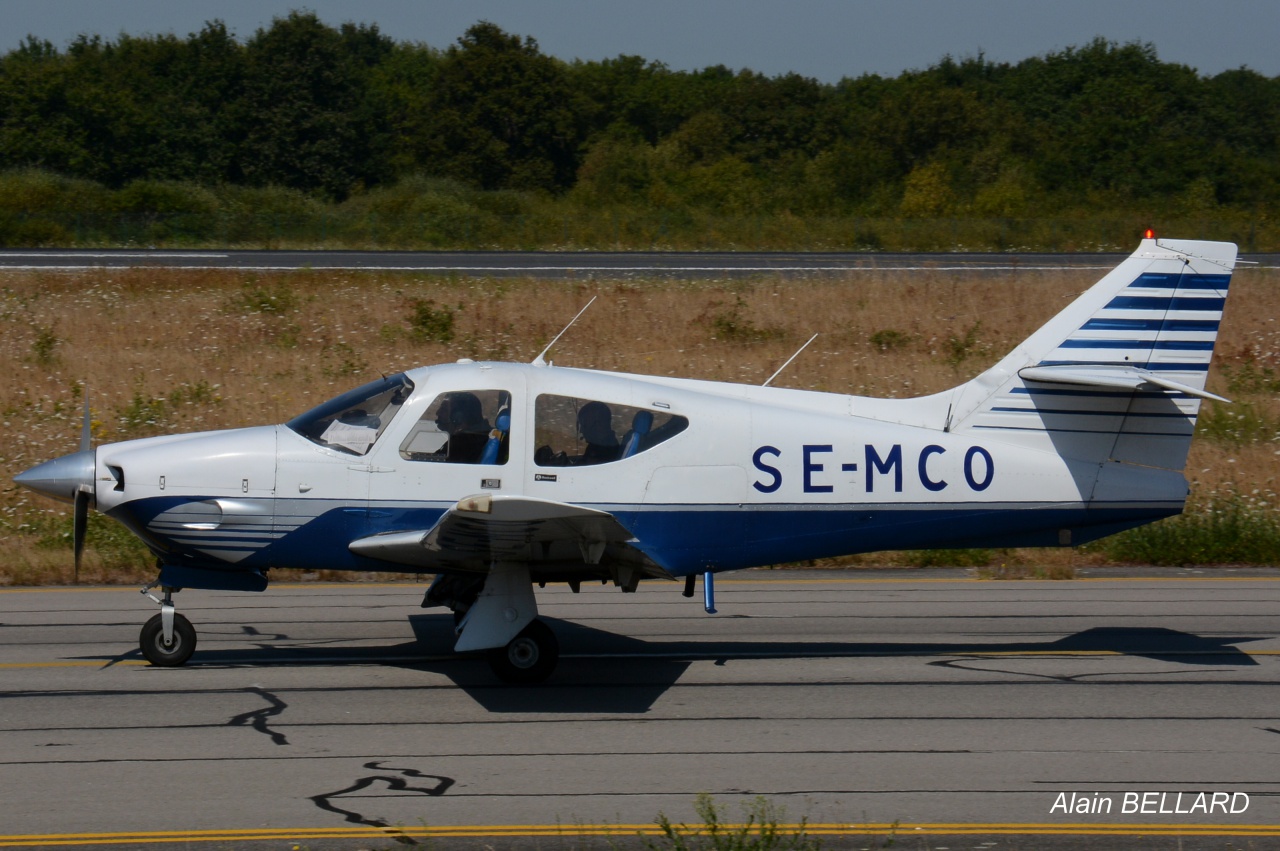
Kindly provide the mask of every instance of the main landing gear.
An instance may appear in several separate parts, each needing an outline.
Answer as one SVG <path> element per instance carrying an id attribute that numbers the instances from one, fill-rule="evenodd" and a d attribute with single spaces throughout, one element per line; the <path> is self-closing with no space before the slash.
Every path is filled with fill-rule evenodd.
<path id="1" fill-rule="evenodd" d="M 487 660 L 492 671 L 503 682 L 514 684 L 532 684 L 542 682 L 552 673 L 558 661 L 559 651 L 558 642 L 552 630 L 539 620 L 533 620 L 504 647 L 492 648 L 486 652 Z"/>
<path id="2" fill-rule="evenodd" d="M 150 593 L 151 589 L 162 586 L 152 585 L 142 589 L 142 593 L 161 606 L 161 612 L 148 620 L 142 628 L 139 639 L 140 649 L 144 657 L 153 665 L 161 667 L 178 667 L 187 662 L 194 651 L 196 644 L 196 631 L 188 619 L 175 611 L 172 595 L 176 589 L 163 585 L 163 601 Z"/>
<path id="3" fill-rule="evenodd" d="M 514 684 L 535 684 L 547 679 L 556 667 L 559 656 L 558 641 L 550 628 L 537 618 L 537 607 L 528 566 L 524 563 L 497 561 L 484 576 L 439 574 L 422 600 L 424 608 L 443 604 L 453 612 L 457 639 L 454 650 L 460 653 L 483 653 L 493 673 L 503 682 Z"/>

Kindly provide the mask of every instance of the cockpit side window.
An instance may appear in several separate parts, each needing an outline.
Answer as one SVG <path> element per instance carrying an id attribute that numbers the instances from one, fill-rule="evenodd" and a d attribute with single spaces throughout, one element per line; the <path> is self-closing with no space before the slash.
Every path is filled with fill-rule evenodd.
<path id="1" fill-rule="evenodd" d="M 451 391 L 438 395 L 426 409 L 400 446 L 400 454 L 405 460 L 470 464 L 503 465 L 508 459 L 511 395 L 506 390 Z"/>
<path id="2" fill-rule="evenodd" d="M 287 427 L 319 445 L 353 455 L 365 455 L 390 423 L 401 406 L 412 392 L 414 385 L 404 374 L 398 374 L 362 386 L 334 398 L 287 422 Z"/>
<path id="3" fill-rule="evenodd" d="M 535 463 L 539 466 L 584 466 L 608 463 L 631 457 L 669 439 L 687 428 L 687 418 L 669 413 L 602 401 L 546 394 L 537 396 L 535 404 Z"/>

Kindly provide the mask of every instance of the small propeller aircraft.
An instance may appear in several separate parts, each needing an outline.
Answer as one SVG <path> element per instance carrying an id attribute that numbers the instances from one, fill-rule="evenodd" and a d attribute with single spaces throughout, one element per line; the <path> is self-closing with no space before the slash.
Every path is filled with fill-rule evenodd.
<path id="1" fill-rule="evenodd" d="M 20 485 L 74 505 L 74 544 L 78 564 L 90 507 L 128 526 L 158 558 L 156 614 L 141 630 L 141 651 L 153 665 L 181 666 L 196 648 L 196 630 L 174 608 L 172 593 L 184 589 L 264 591 L 272 567 L 435 574 L 422 604 L 453 610 L 458 652 L 485 651 L 496 676 L 508 682 L 539 682 L 553 672 L 559 653 L 555 635 L 538 617 L 534 584 L 604 581 L 630 593 L 644 579 L 682 580 L 688 597 L 702 574 L 705 607 L 714 612 L 713 575 L 724 571 L 877 550 L 1075 545 L 1181 512 L 1189 489 L 1183 471 L 1201 399 L 1219 399 L 1204 386 L 1238 249 L 1229 243 L 1156 239 L 1149 233 L 1133 254 L 991 368 L 954 389 L 921 398 L 889 399 L 555 367 L 539 356 L 532 364 L 470 362 L 417 368 L 358 387 L 280 425 L 133 440 L 90 448 L 87 419 L 80 450 L 17 475 Z"/>

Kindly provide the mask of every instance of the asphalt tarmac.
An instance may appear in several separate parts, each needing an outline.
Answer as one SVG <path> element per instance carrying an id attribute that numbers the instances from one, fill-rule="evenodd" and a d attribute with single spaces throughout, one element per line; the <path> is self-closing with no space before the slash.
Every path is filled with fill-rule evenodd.
<path id="1" fill-rule="evenodd" d="M 200 633 L 194 658 L 184 669 L 152 669 L 136 651 L 137 630 L 155 607 L 134 589 L 4 589 L 0 595 L 0 847 L 381 848 L 413 846 L 563 849 L 629 847 L 663 815 L 676 823 L 695 821 L 698 794 L 708 793 L 724 822 L 742 821 L 745 807 L 766 806 L 783 826 L 801 823 L 828 848 L 1272 848 L 1280 845 L 1280 570 L 1164 571 L 1060 581 L 971 581 L 962 571 L 816 572 L 749 571 L 720 578 L 715 617 L 680 595 L 678 583 L 647 583 L 633 596 L 600 586 L 539 590 L 541 613 L 560 639 L 563 661 L 548 683 L 535 687 L 501 686 L 481 659 L 454 657 L 448 613 L 417 608 L 425 584 L 282 585 L 261 594 L 186 591 L 176 601 Z"/>

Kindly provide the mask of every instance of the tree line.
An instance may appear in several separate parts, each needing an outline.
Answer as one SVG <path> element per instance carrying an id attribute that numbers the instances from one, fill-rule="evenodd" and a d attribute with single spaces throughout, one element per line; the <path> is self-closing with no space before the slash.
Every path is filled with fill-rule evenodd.
<path id="1" fill-rule="evenodd" d="M 1190 217 L 1226 210 L 1266 218 L 1280 199 L 1280 80 L 1241 68 L 1206 77 L 1185 66 L 1161 61 L 1152 45 L 1098 41 L 1014 63 L 949 58 L 894 78 L 866 75 L 829 84 L 793 74 L 772 77 L 718 66 L 686 73 L 637 56 L 569 62 L 542 54 L 536 42 L 481 21 L 445 49 L 397 41 L 370 25 L 329 26 L 310 13 L 296 12 L 240 41 L 217 20 L 188 36 L 80 36 L 63 50 L 32 36 L 0 60 L 0 176 L 38 171 L 89 182 L 117 195 L 135 186 L 141 204 L 183 206 L 184 193 L 155 188 L 282 188 L 333 204 L 425 180 L 499 198 L 518 192 L 559 200 L 579 210 L 705 211 L 778 216 L 1027 217 L 1097 211 L 1171 211 Z M 30 191 L 6 193 L 0 178 L 0 209 L 39 203 Z"/>

